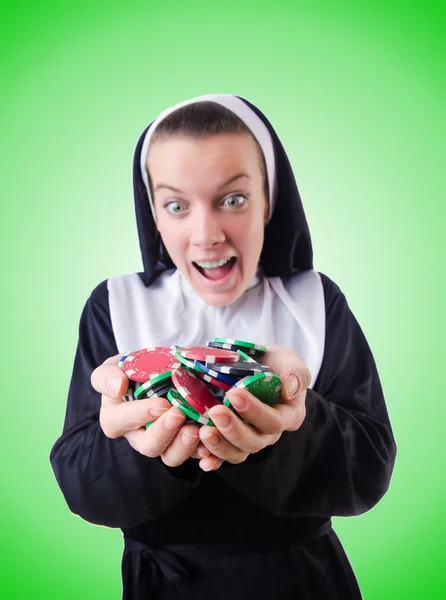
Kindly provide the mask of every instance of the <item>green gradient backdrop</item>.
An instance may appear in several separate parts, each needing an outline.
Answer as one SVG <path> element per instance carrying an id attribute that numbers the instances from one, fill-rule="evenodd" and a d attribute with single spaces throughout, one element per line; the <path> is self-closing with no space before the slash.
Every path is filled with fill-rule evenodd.
<path id="1" fill-rule="evenodd" d="M 2 249 L 3 417 L 0 515 L 2 520 L 1 598 L 102 600 L 120 597 L 121 533 L 89 524 L 70 514 L 49 467 L 48 452 L 61 431 L 81 309 L 92 288 L 110 275 L 140 270 L 141 264 L 133 212 L 131 168 L 134 147 L 142 129 L 164 108 L 191 97 L 209 92 L 236 93 L 256 103 L 273 122 L 293 164 L 312 234 L 316 269 L 330 275 L 342 288 L 373 349 L 400 451 L 390 492 L 371 512 L 357 518 L 335 519 L 335 525 L 359 579 L 366 600 L 445 598 L 444 568 L 445 504 L 444 386 L 440 384 L 444 294 L 445 148 L 444 14 L 431 3 L 362 3 L 360 9 L 338 3 L 249 3 L 166 2 L 128 2 L 121 5 L 79 1 L 68 8 L 56 3 L 2 3 L 1 32 Z"/>

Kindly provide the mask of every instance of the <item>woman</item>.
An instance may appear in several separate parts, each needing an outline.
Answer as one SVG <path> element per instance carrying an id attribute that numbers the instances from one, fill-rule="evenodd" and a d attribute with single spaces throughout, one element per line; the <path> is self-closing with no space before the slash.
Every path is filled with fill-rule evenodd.
<path id="1" fill-rule="evenodd" d="M 231 95 L 209 95 L 191 99 L 164 111 L 141 135 L 134 158 L 134 188 L 136 215 L 144 272 L 111 278 L 96 287 L 84 307 L 63 432 L 51 451 L 51 464 L 70 509 L 89 522 L 123 529 L 125 544 L 122 566 L 123 599 L 169 598 L 196 599 L 208 593 L 214 598 L 269 600 L 272 593 L 277 598 L 357 599 L 361 597 L 355 575 L 331 523 L 331 517 L 357 515 L 371 509 L 387 491 L 397 452 L 375 363 L 367 342 L 339 287 L 325 275 L 313 270 L 310 235 L 292 169 L 282 145 L 266 116 L 246 99 Z M 122 402 L 129 382 L 117 365 L 120 354 L 145 347 L 203 345 L 215 336 L 245 339 L 269 345 L 263 361 L 284 381 L 282 393 L 274 408 L 263 404 L 245 390 L 232 390 L 227 393 L 243 420 L 222 404 L 209 411 L 215 427 L 184 424 L 185 416 L 163 399 Z"/>

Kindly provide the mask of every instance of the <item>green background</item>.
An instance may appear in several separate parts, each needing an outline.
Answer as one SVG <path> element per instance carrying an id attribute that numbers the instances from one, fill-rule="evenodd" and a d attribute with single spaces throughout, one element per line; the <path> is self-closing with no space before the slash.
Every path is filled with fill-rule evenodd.
<path id="1" fill-rule="evenodd" d="M 100 599 L 120 598 L 121 531 L 91 525 L 70 513 L 55 481 L 47 455 L 61 431 L 81 309 L 92 289 L 108 276 L 141 270 L 133 207 L 131 172 L 134 147 L 142 129 L 166 107 L 204 93 L 236 93 L 255 103 L 273 123 L 291 160 L 312 233 L 315 269 L 329 275 L 343 290 L 369 341 L 378 366 L 399 451 L 390 491 L 376 507 L 361 517 L 333 520 L 367 600 L 445 598 L 444 553 L 446 484 L 445 475 L 443 353 L 444 311 L 445 143 L 444 16 L 439 3 L 365 3 L 253 2 L 130 2 L 119 4 L 80 1 L 73 3 L 2 3 L 0 42 L 1 90 L 0 94 L 2 245 L 2 453 L 0 509 L 1 520 L 1 598 Z"/>

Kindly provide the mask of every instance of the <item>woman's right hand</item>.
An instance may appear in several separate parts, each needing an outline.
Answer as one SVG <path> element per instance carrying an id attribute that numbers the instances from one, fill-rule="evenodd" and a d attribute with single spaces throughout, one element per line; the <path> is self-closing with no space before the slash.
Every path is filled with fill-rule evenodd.
<path id="1" fill-rule="evenodd" d="M 131 402 L 124 401 L 123 397 L 129 386 L 129 381 L 123 370 L 118 365 L 121 353 L 108 359 L 92 372 L 91 383 L 94 389 L 102 394 L 102 398 L 99 421 L 104 434 L 113 440 L 123 435 L 135 450 L 148 457 L 155 458 L 159 456 L 166 465 L 172 467 L 179 466 L 190 457 L 204 459 L 199 465 L 206 470 L 214 470 L 219 468 L 223 461 L 210 453 L 199 439 L 199 425 L 184 424 L 186 417 L 184 413 L 171 405 L 166 398 L 147 398 Z M 146 430 L 145 425 L 150 421 L 154 421 Z"/>

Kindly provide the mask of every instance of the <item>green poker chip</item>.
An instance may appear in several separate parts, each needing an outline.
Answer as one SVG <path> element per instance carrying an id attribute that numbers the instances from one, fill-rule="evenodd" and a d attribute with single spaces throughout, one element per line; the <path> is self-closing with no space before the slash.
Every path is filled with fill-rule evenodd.
<path id="1" fill-rule="evenodd" d="M 178 408 L 188 417 L 198 423 L 211 426 L 215 426 L 212 420 L 204 414 L 199 413 L 195 408 L 191 407 L 181 395 L 175 390 L 172 389 L 168 391 L 167 397 L 169 401 L 174 406 Z"/>
<path id="2" fill-rule="evenodd" d="M 182 363 L 183 367 L 192 372 L 197 371 L 201 373 L 205 372 L 196 364 L 196 361 L 191 360 L 181 356 L 177 350 L 174 350 L 173 355 Z"/>
<path id="3" fill-rule="evenodd" d="M 144 395 L 152 388 L 159 384 L 164 382 L 168 383 L 168 380 L 171 379 L 172 369 L 167 371 L 150 379 L 141 385 L 135 390 L 134 395 L 136 399 L 140 399 Z"/>
<path id="4" fill-rule="evenodd" d="M 245 389 L 252 394 L 262 402 L 271 406 L 273 405 L 279 396 L 282 386 L 282 381 L 275 373 L 269 372 L 263 372 L 252 376 L 248 376 L 243 378 L 234 385 L 231 389 L 238 388 Z M 226 395 L 223 402 L 226 406 L 233 408 L 230 400 Z"/>
<path id="5" fill-rule="evenodd" d="M 267 350 L 265 346 L 256 344 L 250 342 L 228 338 L 224 338 L 214 337 L 212 341 L 216 343 L 223 344 L 228 344 L 228 345 L 241 347 L 241 349 L 245 348 L 257 351 L 258 352 L 265 353 Z"/>
<path id="6" fill-rule="evenodd" d="M 238 349 L 237 351 L 238 353 L 245 362 L 249 362 L 255 364 L 262 364 L 244 352 L 242 350 Z M 265 367 L 265 365 L 260 365 L 263 367 Z"/>

